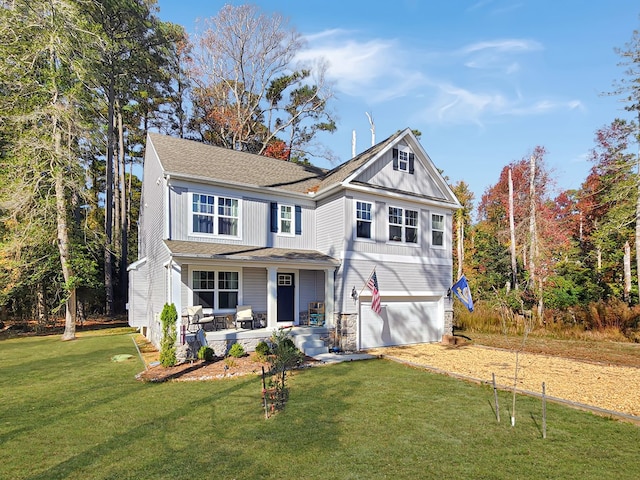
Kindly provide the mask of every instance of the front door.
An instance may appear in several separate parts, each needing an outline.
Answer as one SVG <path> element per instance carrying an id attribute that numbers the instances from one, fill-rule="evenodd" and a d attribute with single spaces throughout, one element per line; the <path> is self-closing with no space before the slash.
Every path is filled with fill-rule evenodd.
<path id="1" fill-rule="evenodd" d="M 277 322 L 294 322 L 294 303 L 295 305 L 294 296 L 295 290 L 294 275 L 293 273 L 278 273 L 277 300 Z"/>

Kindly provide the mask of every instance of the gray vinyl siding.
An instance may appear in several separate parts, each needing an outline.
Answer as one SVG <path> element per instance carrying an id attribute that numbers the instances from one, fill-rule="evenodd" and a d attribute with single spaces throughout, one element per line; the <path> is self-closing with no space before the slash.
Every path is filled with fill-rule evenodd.
<path id="1" fill-rule="evenodd" d="M 128 308 L 128 321 L 130 326 L 135 327 L 148 326 L 147 313 L 147 294 L 149 293 L 148 270 L 148 261 L 138 268 L 129 271 L 130 284 L 129 285 Z"/>
<path id="2" fill-rule="evenodd" d="M 347 233 L 346 228 L 351 236 L 351 222 L 350 217 L 346 217 L 348 209 L 345 197 L 341 196 L 336 196 L 320 202 L 316 208 L 316 238 L 315 249 L 326 254 L 336 257 L 344 250 L 344 243 Z"/>
<path id="3" fill-rule="evenodd" d="M 148 143 L 146 152 L 143 179 L 143 184 L 140 214 L 140 243 L 139 258 L 148 257 L 148 263 L 147 274 L 144 280 L 134 274 L 133 278 L 134 282 L 139 282 L 135 289 L 141 288 L 147 299 L 147 306 L 144 314 L 146 318 L 138 321 L 149 326 L 153 332 L 156 326 L 155 317 L 160 314 L 166 302 L 167 282 L 166 270 L 163 266 L 168 259 L 168 253 L 163 243 L 165 236 L 165 185 L 162 168 L 152 145 Z"/>
<path id="4" fill-rule="evenodd" d="M 299 272 L 299 286 L 300 290 L 299 294 L 300 308 L 301 312 L 308 310 L 308 305 L 310 302 L 325 301 L 324 282 L 324 271 L 303 270 Z"/>
<path id="5" fill-rule="evenodd" d="M 187 306 L 192 306 L 193 302 L 193 296 L 191 292 L 191 280 L 189 277 L 189 266 L 186 264 L 182 264 L 181 267 L 181 303 L 183 311 Z"/>
<path id="6" fill-rule="evenodd" d="M 368 260 L 356 260 L 346 259 L 339 269 L 335 287 L 336 291 L 336 311 L 342 313 L 356 313 L 357 305 L 350 296 L 354 286 L 358 294 L 368 295 L 370 291 L 366 287 L 366 283 L 375 267 L 382 298 L 384 302 L 384 292 L 394 292 L 395 296 L 399 294 L 413 295 L 417 292 L 429 292 L 435 295 L 445 295 L 451 284 L 451 264 L 437 265 L 414 263 L 404 263 L 387 261 L 378 263 Z"/>
<path id="7" fill-rule="evenodd" d="M 392 149 L 388 149 L 390 150 L 384 154 L 371 166 L 358 176 L 357 181 L 363 182 L 387 188 L 424 195 L 436 198 L 447 198 L 446 194 L 443 192 L 434 180 L 432 175 L 420 159 L 418 152 L 414 151 L 415 157 L 413 174 L 403 171 L 393 169 Z M 400 144 L 397 146 L 404 146 Z"/>
<path id="8" fill-rule="evenodd" d="M 244 305 L 251 305 L 254 312 L 267 312 L 267 270 L 264 268 L 244 268 L 242 274 L 243 290 L 242 301 Z"/>
<path id="9" fill-rule="evenodd" d="M 312 202 L 307 201 L 302 202 L 291 199 L 275 198 L 258 198 L 252 195 L 247 195 L 241 191 L 202 185 L 190 185 L 184 182 L 180 182 L 171 188 L 171 200 L 170 204 L 171 212 L 171 238 L 175 240 L 183 240 L 201 242 L 209 242 L 255 246 L 264 246 L 280 248 L 307 249 L 315 249 L 315 210 Z M 220 236 L 194 235 L 190 233 L 191 197 L 192 192 L 225 196 L 240 199 L 240 238 Z M 284 236 L 270 231 L 270 207 L 272 201 L 294 206 L 301 205 L 302 221 L 302 235 Z"/>

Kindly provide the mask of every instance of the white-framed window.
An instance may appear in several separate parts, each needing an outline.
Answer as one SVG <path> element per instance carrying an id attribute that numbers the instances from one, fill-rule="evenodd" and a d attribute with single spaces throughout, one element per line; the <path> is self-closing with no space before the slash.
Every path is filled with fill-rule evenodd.
<path id="1" fill-rule="evenodd" d="M 293 275 L 291 274 L 278 274 L 278 280 L 277 278 L 278 286 L 292 286 L 293 284 Z"/>
<path id="2" fill-rule="evenodd" d="M 235 237 L 239 236 L 240 213 L 240 200 L 236 198 L 196 193 L 192 193 L 191 214 L 192 232 L 197 234 L 220 235 L 231 236 Z"/>
<path id="3" fill-rule="evenodd" d="M 444 215 L 436 214 L 431 214 L 431 224 L 432 246 L 440 247 L 444 246 Z"/>
<path id="4" fill-rule="evenodd" d="M 193 305 L 202 305 L 203 308 L 217 310 L 234 310 L 238 304 L 239 288 L 239 272 L 233 271 L 193 270 L 192 277 Z"/>
<path id="5" fill-rule="evenodd" d="M 279 233 L 285 235 L 294 235 L 295 230 L 294 225 L 295 220 L 293 206 L 280 204 L 279 207 Z"/>
<path id="6" fill-rule="evenodd" d="M 405 151 L 400 150 L 398 154 L 398 170 L 403 171 L 407 172 L 409 168 L 409 153 Z"/>
<path id="7" fill-rule="evenodd" d="M 394 207 L 390 206 L 388 211 L 389 213 L 388 219 L 389 223 L 389 240 L 392 241 L 410 243 L 418 243 L 418 211 L 414 210 L 405 209 L 398 207 Z"/>
<path id="8" fill-rule="evenodd" d="M 415 158 L 415 154 L 407 147 L 400 147 L 398 148 L 394 148 L 392 152 L 393 158 L 393 170 L 404 172 L 410 174 L 414 174 Z"/>
<path id="9" fill-rule="evenodd" d="M 271 202 L 270 207 L 270 231 L 277 234 L 287 236 L 302 235 L 302 205 L 295 205 L 283 204 L 276 202 Z"/>
<path id="10" fill-rule="evenodd" d="M 356 237 L 359 238 L 371 239 L 372 225 L 372 203 L 360 201 L 356 201 Z"/>

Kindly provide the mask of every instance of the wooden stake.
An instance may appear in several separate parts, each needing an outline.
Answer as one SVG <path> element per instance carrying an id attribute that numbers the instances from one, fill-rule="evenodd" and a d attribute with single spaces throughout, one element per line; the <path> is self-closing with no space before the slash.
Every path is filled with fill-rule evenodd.
<path id="1" fill-rule="evenodd" d="M 545 382 L 542 382 L 542 429 L 543 439 L 546 439 L 546 391 Z"/>
<path id="2" fill-rule="evenodd" d="M 266 388 L 265 373 L 264 366 L 262 366 L 262 387 L 263 403 L 265 411 L 265 418 L 269 418 L 268 407 L 267 391 Z"/>
<path id="3" fill-rule="evenodd" d="M 494 394 L 495 409 L 496 413 L 497 422 L 500 423 L 500 416 L 499 409 L 498 396 L 495 378 L 495 373 L 492 373 L 493 386 Z"/>

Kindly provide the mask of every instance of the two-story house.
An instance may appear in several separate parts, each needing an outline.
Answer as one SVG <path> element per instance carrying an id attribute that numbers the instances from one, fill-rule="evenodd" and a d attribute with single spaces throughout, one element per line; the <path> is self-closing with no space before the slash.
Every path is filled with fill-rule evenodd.
<path id="1" fill-rule="evenodd" d="M 234 315 L 237 306 L 250 305 L 258 321 L 255 328 L 223 328 L 206 332 L 207 339 L 217 352 L 236 341 L 249 345 L 267 337 L 278 327 L 297 327 L 310 322 L 310 307 L 322 306 L 323 320 L 314 329 L 329 345 L 351 350 L 382 346 L 439 341 L 451 329 L 448 292 L 452 279 L 452 215 L 460 204 L 410 129 L 402 130 L 331 171 L 151 133 L 146 146 L 139 228 L 139 260 L 129 267 L 129 325 L 140 327 L 157 346 L 160 341 L 159 315 L 165 303 L 173 303 L 179 312 L 200 304 L 205 315 Z M 371 310 L 371 290 L 365 285 L 375 269 L 381 301 L 379 314 Z"/>

